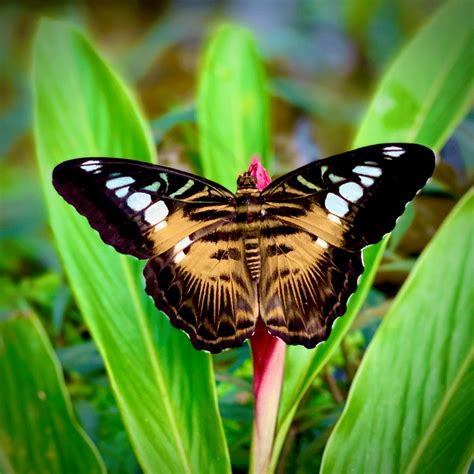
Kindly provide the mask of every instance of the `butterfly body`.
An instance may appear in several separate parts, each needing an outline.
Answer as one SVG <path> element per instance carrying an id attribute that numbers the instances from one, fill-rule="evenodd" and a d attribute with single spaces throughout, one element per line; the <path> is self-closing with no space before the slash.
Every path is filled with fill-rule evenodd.
<path id="1" fill-rule="evenodd" d="M 257 282 L 260 278 L 261 263 L 259 242 L 260 238 L 260 231 L 262 219 L 262 202 L 260 198 L 260 193 L 257 188 L 256 179 L 252 176 L 245 174 L 240 176 L 237 182 L 236 201 L 236 220 L 239 230 L 244 240 L 245 262 L 250 274 L 252 280 Z"/>
<path id="2" fill-rule="evenodd" d="M 175 326 L 184 330 L 196 348 L 216 352 L 239 345 L 254 332 L 257 319 L 262 319 L 269 332 L 291 344 L 301 344 L 309 348 L 328 338 L 335 319 L 345 313 L 348 298 L 357 289 L 357 281 L 363 270 L 361 250 L 366 246 L 377 242 L 392 229 L 407 204 L 422 187 L 433 172 L 435 159 L 432 151 L 420 145 L 408 144 L 383 144 L 370 146 L 312 163 L 279 178 L 262 191 L 257 190 L 255 178 L 245 173 L 239 177 L 235 194 L 214 182 L 174 169 L 130 160 L 107 158 L 84 158 L 67 161 L 57 166 L 53 174 L 53 183 L 58 192 L 84 216 L 105 242 L 119 251 L 148 261 L 144 271 L 147 292 Z"/>

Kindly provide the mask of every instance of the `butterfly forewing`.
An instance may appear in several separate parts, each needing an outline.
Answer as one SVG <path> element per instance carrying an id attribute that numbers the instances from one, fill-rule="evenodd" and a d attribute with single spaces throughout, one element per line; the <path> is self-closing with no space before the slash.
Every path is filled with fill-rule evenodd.
<path id="1" fill-rule="evenodd" d="M 91 226 L 98 231 L 104 242 L 116 248 L 119 252 L 129 254 L 139 258 L 149 258 L 168 250 L 190 234 L 199 232 L 232 217 L 234 210 L 232 204 L 233 194 L 217 184 L 190 174 L 164 167 L 123 159 L 99 158 L 85 158 L 67 161 L 57 166 L 53 174 L 53 183 L 57 191 L 82 214 L 88 219 Z"/>
<path id="2" fill-rule="evenodd" d="M 370 146 L 312 163 L 278 179 L 263 191 L 266 215 L 297 226 L 335 246 L 354 251 L 379 241 L 383 236 L 394 228 L 397 219 L 403 212 L 406 205 L 426 182 L 434 169 L 434 153 L 424 146 L 412 144 L 387 144 Z"/>

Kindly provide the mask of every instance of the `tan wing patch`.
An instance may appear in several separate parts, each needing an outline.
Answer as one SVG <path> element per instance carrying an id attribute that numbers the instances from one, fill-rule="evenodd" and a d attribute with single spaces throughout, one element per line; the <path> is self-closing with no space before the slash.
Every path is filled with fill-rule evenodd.
<path id="1" fill-rule="evenodd" d="M 230 206 L 203 206 L 195 210 L 189 209 L 190 206 L 184 206 L 176 210 L 159 223 L 148 228 L 144 233 L 147 239 L 153 243 L 152 255 L 160 255 L 168 251 L 184 239 L 194 234 L 195 240 L 203 233 L 207 233 L 214 228 L 222 224 L 225 218 L 229 218 L 235 213 L 235 209 Z M 207 212 L 206 219 L 200 220 L 195 217 L 197 212 Z"/>
<path id="2" fill-rule="evenodd" d="M 184 330 L 188 334 L 195 348 L 216 352 L 241 345 L 244 340 L 253 334 L 258 313 L 258 306 L 256 288 L 244 263 L 244 247 L 240 232 L 235 224 L 224 224 L 214 231 L 193 242 L 190 237 L 186 237 L 167 252 L 150 260 L 144 271 L 147 283 L 146 290 L 153 298 L 157 307 L 168 315 L 173 325 Z"/>
<path id="3" fill-rule="evenodd" d="M 345 235 L 349 232 L 351 228 L 350 224 L 340 217 L 328 212 L 317 203 L 309 203 L 308 209 L 304 209 L 297 201 L 283 204 L 288 210 L 287 215 L 278 215 L 277 218 L 287 224 L 301 228 L 314 235 L 318 235 L 322 239 L 334 246 L 341 248 L 345 246 L 346 242 Z M 274 204 L 270 202 L 265 204 L 264 208 L 267 215 L 272 216 L 274 210 L 281 213 L 282 205 Z M 293 207 L 295 212 L 291 211 Z"/>
<path id="4" fill-rule="evenodd" d="M 349 252 L 335 247 L 322 238 L 314 236 L 297 228 L 274 221 L 268 221 L 262 229 L 260 244 L 262 255 L 262 273 L 259 285 L 260 315 L 271 333 L 290 344 L 301 344 L 309 348 L 328 338 L 334 320 L 345 312 L 348 298 L 357 288 L 357 280 L 363 269 L 360 252 Z"/>

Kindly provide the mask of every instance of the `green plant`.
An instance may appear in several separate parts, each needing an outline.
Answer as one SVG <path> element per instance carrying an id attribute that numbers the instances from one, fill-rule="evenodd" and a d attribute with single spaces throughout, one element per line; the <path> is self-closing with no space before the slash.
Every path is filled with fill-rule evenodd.
<path id="1" fill-rule="evenodd" d="M 153 472 L 164 465 L 171 472 L 231 472 L 231 461 L 219 411 L 211 356 L 195 351 L 181 332 L 174 330 L 163 315 L 159 315 L 143 291 L 142 263 L 120 255 L 105 246 L 85 222 L 57 196 L 51 185 L 51 170 L 57 163 L 74 156 L 119 156 L 149 161 L 156 159 L 148 129 L 128 90 L 78 30 L 57 22 L 42 21 L 34 46 L 35 135 L 40 176 L 56 243 L 75 298 L 105 364 L 128 435 L 143 471 Z M 466 0 L 449 1 L 409 43 L 381 81 L 354 141 L 354 146 L 387 141 L 414 141 L 439 150 L 467 109 L 472 92 L 472 28 L 465 13 Z M 202 65 L 197 110 L 201 141 L 201 166 L 206 176 L 232 188 L 236 174 L 247 167 L 250 154 L 259 154 L 271 171 L 266 81 L 253 38 L 243 29 L 228 24 L 212 38 Z M 454 323 L 460 332 L 470 324 L 468 311 L 453 311 L 456 288 L 469 303 L 474 297 L 462 279 L 471 277 L 459 268 L 470 249 L 458 230 L 467 227 L 473 197 L 465 197 L 417 265 L 374 343 L 355 383 L 348 407 L 328 444 L 322 471 L 350 463 L 354 450 L 358 450 L 361 470 L 368 467 L 363 462 L 369 451 L 393 448 L 394 453 L 405 449 L 403 425 L 392 431 L 393 444 L 372 446 L 370 438 L 345 444 L 351 425 L 364 432 L 368 430 L 369 420 L 358 420 L 358 413 L 363 412 L 364 392 L 370 390 L 369 401 L 388 396 L 376 382 L 380 375 L 373 365 L 388 379 L 401 375 L 390 371 L 391 352 L 401 342 L 390 334 L 391 325 L 399 322 L 404 306 L 431 287 L 432 268 L 443 263 L 443 250 L 458 233 L 456 260 L 448 283 L 435 286 L 441 300 L 452 302 L 439 307 L 435 330 Z M 299 347 L 288 347 L 285 364 L 285 376 L 269 470 L 274 472 L 298 405 L 346 334 L 367 295 L 387 241 L 365 251 L 366 272 L 345 316 L 339 319 L 329 340 L 312 351 Z M 464 467 L 472 450 L 472 436 L 463 423 L 469 393 L 464 364 L 460 363 L 461 370 L 453 374 L 454 398 L 447 398 L 439 419 L 455 416 L 456 450 L 441 451 L 444 462 L 457 458 L 449 467 L 457 471 Z M 420 433 L 409 447 L 417 455 L 389 459 L 388 472 L 396 472 L 408 466 L 414 473 L 421 466 L 428 466 L 433 448 L 445 445 L 453 433 L 439 424 L 429 426 L 429 442 Z M 396 411 L 389 405 L 381 405 L 377 412 L 379 421 L 416 416 L 422 408 L 414 402 L 430 393 L 426 392 Z M 422 375 L 443 369 L 441 358 L 431 358 L 435 350 L 427 350 L 416 365 Z M 78 434 L 65 435 L 59 430 L 54 450 L 64 456 Z M 7 472 L 20 469 L 11 456 L 0 449 L 0 467 Z M 411 315 L 410 324 L 416 324 L 418 313 L 429 309 L 429 299 Z M 0 340 L 4 344 L 12 327 L 0 326 Z M 411 351 L 419 341 L 413 336 L 404 365 L 410 366 Z M 472 355 L 468 350 L 463 361 L 470 366 Z M 10 353 L 3 352 L 4 361 L 12 363 Z M 85 472 L 85 467 L 78 462 L 76 470 Z M 97 470 L 102 469 L 100 461 L 95 461 Z"/>

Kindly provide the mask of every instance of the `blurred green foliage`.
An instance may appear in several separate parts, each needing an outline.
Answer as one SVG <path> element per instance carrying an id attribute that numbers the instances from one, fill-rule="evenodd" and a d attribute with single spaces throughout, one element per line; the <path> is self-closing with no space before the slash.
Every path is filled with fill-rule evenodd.
<path id="1" fill-rule="evenodd" d="M 73 298 L 63 273 L 49 227 L 34 158 L 32 134 L 32 100 L 29 82 L 32 39 L 39 16 L 45 14 L 75 23 L 93 37 L 97 46 L 124 76 L 137 94 L 150 126 L 161 163 L 205 173 L 213 172 L 199 157 L 200 138 L 196 125 L 196 82 L 200 51 L 217 19 L 230 19 L 250 29 L 265 61 L 270 91 L 271 144 L 261 144 L 273 161 L 273 172 L 281 173 L 322 156 L 344 151 L 350 146 L 364 112 L 379 81 L 400 50 L 444 2 L 432 0 L 313 2 L 279 2 L 274 9 L 264 2 L 251 8 L 240 2 L 228 2 L 218 9 L 210 3 L 195 7 L 156 2 L 116 5 L 96 5 L 90 2 L 61 4 L 53 1 L 35 7 L 18 4 L 2 4 L 0 12 L 0 92 L 2 96 L 0 107 L 0 321 L 8 321 L 17 309 L 37 312 L 64 370 L 67 389 L 79 421 L 97 447 L 109 472 L 139 472 L 140 468 L 125 430 L 103 361 Z M 326 442 L 341 413 L 356 370 L 375 331 L 419 255 L 455 203 L 474 182 L 474 116 L 472 112 L 465 117 L 453 117 L 457 127 L 440 153 L 441 157 L 434 180 L 417 199 L 386 252 L 367 301 L 342 343 L 299 402 L 281 445 L 276 472 L 315 472 L 319 467 Z M 247 472 L 252 416 L 251 367 L 247 345 L 213 357 L 218 400 L 234 472 Z M 232 143 L 222 143 L 213 125 L 222 113 L 217 106 L 205 111 L 207 118 L 203 130 L 214 153 L 243 159 Z M 458 86 L 446 76 L 446 89 L 437 92 L 436 98 L 458 97 Z M 433 77 L 412 77 L 408 68 L 405 76 L 413 83 L 439 80 L 438 71 L 432 71 Z M 0 435 L 0 467 L 4 454 Z M 443 136 L 436 144 L 441 145 L 449 137 Z M 63 123 L 66 132 L 72 123 Z M 443 44 L 451 38 L 439 38 Z M 56 94 L 54 86 L 47 93 Z"/>

